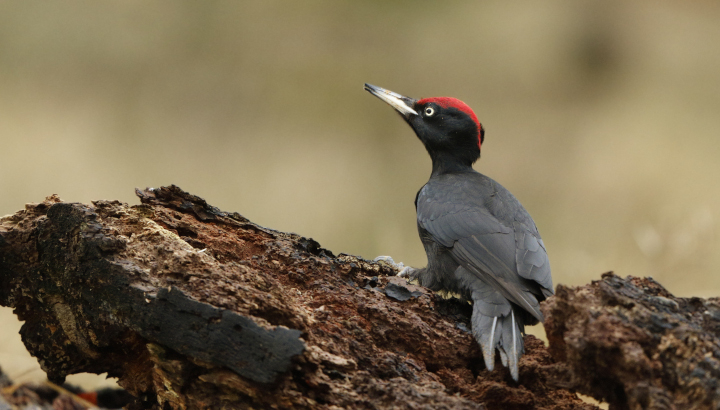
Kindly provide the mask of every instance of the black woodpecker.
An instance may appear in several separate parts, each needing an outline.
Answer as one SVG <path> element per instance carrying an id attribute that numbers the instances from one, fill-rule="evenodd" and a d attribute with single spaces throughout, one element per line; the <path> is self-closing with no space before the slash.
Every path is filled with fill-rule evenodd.
<path id="1" fill-rule="evenodd" d="M 474 170 L 471 165 L 479 159 L 484 138 L 484 129 L 469 106 L 456 98 L 440 97 L 416 100 L 370 84 L 365 84 L 365 89 L 394 108 L 413 129 L 432 159 L 432 172 L 429 180 L 418 192 L 415 199 L 419 235 L 427 255 L 428 265 L 422 269 L 405 268 L 399 274 L 435 291 L 446 290 L 473 302 L 472 333 L 481 346 L 487 369 L 493 371 L 496 347 L 499 352 L 503 365 L 509 367 L 513 380 L 519 381 L 518 360 L 524 352 L 523 342 L 524 326 L 536 324 L 544 319 L 538 304 L 554 293 L 549 262 L 546 250 L 534 221 L 516 198 L 496 181 Z"/>

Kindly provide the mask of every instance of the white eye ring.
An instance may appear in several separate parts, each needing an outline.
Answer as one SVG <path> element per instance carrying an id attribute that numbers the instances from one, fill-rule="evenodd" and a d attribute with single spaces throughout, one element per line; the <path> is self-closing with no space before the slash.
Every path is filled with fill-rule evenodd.
<path id="1" fill-rule="evenodd" d="M 424 111 L 425 115 L 429 117 L 434 115 L 435 111 L 432 107 L 426 107 Z"/>

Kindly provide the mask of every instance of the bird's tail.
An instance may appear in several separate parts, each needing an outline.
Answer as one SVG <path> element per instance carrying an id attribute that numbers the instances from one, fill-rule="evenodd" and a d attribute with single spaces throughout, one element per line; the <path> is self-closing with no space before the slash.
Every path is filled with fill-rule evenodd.
<path id="1" fill-rule="evenodd" d="M 506 316 L 487 316 L 481 313 L 479 307 L 473 309 L 472 322 L 472 328 L 474 337 L 478 341 L 482 348 L 485 363 L 488 370 L 492 371 L 494 367 L 495 357 L 495 349 L 499 349 L 501 360 L 503 365 L 509 368 L 512 378 L 517 382 L 519 378 L 518 363 L 524 351 L 523 339 L 524 325 L 522 317 L 514 312 L 512 308 Z"/>

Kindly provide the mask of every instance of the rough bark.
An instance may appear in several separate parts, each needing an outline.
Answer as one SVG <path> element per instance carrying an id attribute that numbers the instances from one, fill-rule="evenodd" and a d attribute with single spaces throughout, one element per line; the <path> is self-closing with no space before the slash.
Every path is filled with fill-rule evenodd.
<path id="1" fill-rule="evenodd" d="M 466 303 L 444 299 L 394 276 L 394 268 L 348 255 L 335 255 L 311 239 L 260 227 L 237 214 L 224 212 L 173 186 L 137 192 L 143 205 L 131 206 L 114 201 L 97 201 L 90 205 L 62 202 L 56 195 L 0 220 L 0 304 L 13 307 L 19 319 L 25 321 L 20 333 L 26 346 L 54 382 L 61 382 L 66 375 L 80 372 L 107 373 L 137 398 L 133 408 L 351 408 L 554 408 L 571 409 L 590 408 L 568 390 L 551 387 L 546 379 L 554 365 L 542 342 L 526 336 L 527 352 L 520 365 L 521 384 L 514 384 L 505 369 L 489 373 L 484 368 L 479 347 L 468 332 L 470 308 Z"/>
<path id="2" fill-rule="evenodd" d="M 580 289 L 561 287 L 545 307 L 551 350 L 530 335 L 525 338 L 527 352 L 520 362 L 520 383 L 514 383 L 506 369 L 498 364 L 494 372 L 485 371 L 479 347 L 468 332 L 470 309 L 467 303 L 441 297 L 396 277 L 392 267 L 348 255 L 335 255 L 310 239 L 261 227 L 234 213 L 224 212 L 173 186 L 137 192 L 143 205 L 131 206 L 114 201 L 97 201 L 90 205 L 62 202 L 56 195 L 0 220 L 0 304 L 13 307 L 23 324 L 22 340 L 54 382 L 76 372 L 108 373 L 137 398 L 131 408 L 418 408 L 588 409 L 596 407 L 580 402 L 575 390 L 609 401 L 617 408 L 641 408 L 655 404 L 681 408 L 716 407 L 718 345 L 717 300 L 675 299 L 653 281 L 611 276 Z"/>
<path id="3" fill-rule="evenodd" d="M 553 358 L 566 364 L 568 369 L 555 383 L 610 403 L 610 409 L 720 409 L 720 299 L 676 298 L 651 278 L 620 278 L 611 273 L 606 273 L 601 280 L 582 287 L 572 288 L 559 285 L 555 296 L 544 304 L 543 311 L 546 316 L 545 326 Z"/>

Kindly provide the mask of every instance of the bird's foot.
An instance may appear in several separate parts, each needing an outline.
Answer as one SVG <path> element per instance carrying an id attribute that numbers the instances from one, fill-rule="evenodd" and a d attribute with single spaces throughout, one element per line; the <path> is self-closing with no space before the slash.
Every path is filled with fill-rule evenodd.
<path id="1" fill-rule="evenodd" d="M 417 270 L 408 266 L 399 271 L 396 276 L 402 277 L 410 281 L 415 279 L 415 275 L 413 273 Z"/>
<path id="2" fill-rule="evenodd" d="M 374 259 L 375 263 L 376 262 L 382 261 L 392 266 L 398 273 L 395 275 L 405 278 L 410 278 L 412 273 L 415 269 L 405 265 L 401 262 L 396 263 L 391 256 L 379 256 Z"/>
<path id="3" fill-rule="evenodd" d="M 393 267 L 397 270 L 401 270 L 405 268 L 405 265 L 401 262 L 396 263 L 392 257 L 390 256 L 379 256 L 373 259 L 374 262 L 378 262 L 382 261 L 392 266 Z"/>

